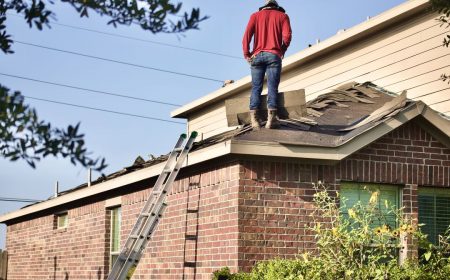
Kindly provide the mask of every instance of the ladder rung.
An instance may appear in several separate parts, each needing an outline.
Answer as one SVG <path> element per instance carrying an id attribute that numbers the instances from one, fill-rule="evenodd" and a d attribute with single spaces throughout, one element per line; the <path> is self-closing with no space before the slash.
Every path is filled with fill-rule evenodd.
<path id="1" fill-rule="evenodd" d="M 186 267 L 195 268 L 196 266 L 196 262 L 184 262 L 184 266 Z"/>
<path id="2" fill-rule="evenodd" d="M 192 213 L 198 213 L 198 209 L 189 209 L 188 208 L 187 213 L 191 214 Z"/>
<path id="3" fill-rule="evenodd" d="M 152 193 L 153 195 L 149 197 L 142 211 L 139 215 L 134 227 L 125 244 L 117 260 L 111 269 L 107 279 L 112 280 L 123 279 L 131 274 L 137 266 L 148 243 L 147 239 L 151 239 L 154 234 L 168 204 L 164 202 L 167 194 L 171 192 L 171 187 L 184 161 L 192 147 L 195 139 L 198 133 L 193 131 L 185 143 L 187 137 L 186 134 L 182 134 L 167 160 L 167 162 L 156 182 L 154 191 Z M 194 235 L 185 234 L 186 240 L 198 240 L 198 234 Z M 197 262 L 183 262 L 185 267 L 197 267 Z M 199 213 L 199 210 L 188 209 L 187 213 Z"/>
<path id="4" fill-rule="evenodd" d="M 162 191 L 153 191 L 152 194 L 156 196 L 156 195 L 160 195 L 161 193 L 165 194 L 168 192 L 164 190 Z"/>
<path id="5" fill-rule="evenodd" d="M 198 236 L 197 238 L 197 235 L 186 235 L 185 238 L 187 240 L 197 240 Z"/>
<path id="6" fill-rule="evenodd" d="M 144 238 L 144 236 L 140 235 L 130 235 L 130 238 L 135 239 Z"/>

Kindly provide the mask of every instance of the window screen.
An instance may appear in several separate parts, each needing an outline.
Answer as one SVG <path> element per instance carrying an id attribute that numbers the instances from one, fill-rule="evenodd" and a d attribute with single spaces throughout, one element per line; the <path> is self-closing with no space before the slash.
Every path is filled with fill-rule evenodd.
<path id="1" fill-rule="evenodd" d="M 427 188 L 420 188 L 418 197 L 419 205 L 419 224 L 426 224 L 421 228 L 422 232 L 428 235 L 428 240 L 434 244 L 437 244 L 439 235 L 443 235 L 450 224 L 450 190 Z"/>
<path id="2" fill-rule="evenodd" d="M 361 201 L 362 205 L 368 204 L 372 192 L 379 191 L 378 208 L 379 210 L 386 220 L 379 223 L 372 226 L 376 227 L 380 226 L 385 222 L 393 228 L 397 227 L 396 215 L 388 212 L 393 208 L 398 210 L 399 202 L 399 189 L 397 186 L 376 184 L 354 183 L 344 182 L 341 185 L 340 195 L 346 203 L 341 203 L 341 212 L 344 216 L 348 216 L 348 210 Z M 389 202 L 388 203 L 390 209 L 386 208 L 385 201 Z"/>

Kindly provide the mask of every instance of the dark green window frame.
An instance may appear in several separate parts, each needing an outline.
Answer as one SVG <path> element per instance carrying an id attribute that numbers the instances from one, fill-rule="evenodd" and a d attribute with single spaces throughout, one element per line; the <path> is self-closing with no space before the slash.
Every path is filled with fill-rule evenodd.
<path id="1" fill-rule="evenodd" d="M 418 214 L 419 224 L 426 224 L 421 229 L 424 234 L 427 234 L 427 238 L 432 244 L 437 244 L 439 240 L 438 236 L 444 234 L 450 224 L 450 189 L 434 188 L 424 188 L 420 187 L 418 195 Z"/>
<path id="2" fill-rule="evenodd" d="M 358 203 L 359 201 L 363 204 L 368 203 L 371 195 L 370 192 L 379 191 L 378 203 L 378 207 L 385 216 L 388 223 L 391 228 L 395 228 L 398 227 L 398 222 L 396 216 L 393 214 L 387 214 L 391 207 L 399 210 L 400 202 L 400 187 L 395 185 L 348 182 L 341 182 L 340 197 L 346 200 L 344 205 L 342 202 L 340 206 L 343 217 L 348 216 L 348 210 Z M 386 210 L 385 200 L 388 200 L 390 208 Z M 374 228 L 382 225 L 380 224 L 373 224 Z"/>

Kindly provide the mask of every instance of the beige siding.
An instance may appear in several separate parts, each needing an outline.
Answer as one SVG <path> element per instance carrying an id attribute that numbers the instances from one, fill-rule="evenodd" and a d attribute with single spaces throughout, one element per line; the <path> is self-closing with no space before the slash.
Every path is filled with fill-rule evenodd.
<path id="1" fill-rule="evenodd" d="M 208 107 L 208 109 L 202 111 L 190 117 L 188 121 L 188 126 L 189 132 L 196 131 L 200 133 L 200 137 L 198 137 L 197 141 L 202 140 L 221 133 L 234 129 L 234 127 L 229 128 L 227 124 L 226 112 L 225 109 L 224 102 L 220 102 L 220 103 L 213 106 Z"/>
<path id="2" fill-rule="evenodd" d="M 279 91 L 287 91 L 305 88 L 307 100 L 310 100 L 332 89 L 341 84 L 352 81 L 361 82 L 371 81 L 387 90 L 398 93 L 404 90 L 408 90 L 408 98 L 415 100 L 421 100 L 435 109 L 443 113 L 450 113 L 450 85 L 440 80 L 441 73 L 450 73 L 450 49 L 442 47 L 442 43 L 444 36 L 448 30 L 440 26 L 434 14 L 425 14 L 395 26 L 333 52 L 311 62 L 306 63 L 288 72 L 283 72 Z M 189 119 L 189 128 L 203 133 L 203 139 L 228 130 L 226 120 L 224 104 L 222 102 L 197 113 Z M 249 95 L 249 91 L 247 90 L 234 95 L 243 97 Z"/>
<path id="3" fill-rule="evenodd" d="M 445 72 L 450 64 L 450 50 L 441 46 L 446 30 L 437 23 L 434 15 L 427 15 L 370 39 L 334 54 L 321 61 L 317 61 L 303 68 L 290 73 L 288 79 L 284 80 L 280 86 L 280 90 L 290 90 L 300 88 L 305 88 L 308 101 L 340 84 L 352 81 L 362 82 L 367 81 L 372 81 L 378 85 L 391 91 L 398 92 L 406 89 L 410 98 L 423 95 L 430 96 L 422 101 L 431 104 L 441 96 L 448 95 L 450 91 L 450 85 L 438 81 L 441 74 Z"/>

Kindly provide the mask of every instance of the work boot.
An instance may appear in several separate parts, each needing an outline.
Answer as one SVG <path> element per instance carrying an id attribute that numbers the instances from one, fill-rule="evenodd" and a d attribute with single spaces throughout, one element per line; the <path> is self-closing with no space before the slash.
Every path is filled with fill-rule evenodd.
<path id="1" fill-rule="evenodd" d="M 280 124 L 278 119 L 277 116 L 277 110 L 275 109 L 269 109 L 268 112 L 268 117 L 265 128 L 271 129 L 278 128 Z"/>
<path id="2" fill-rule="evenodd" d="M 250 110 L 250 117 L 251 125 L 253 129 L 258 130 L 261 128 L 258 118 L 258 111 L 256 110 Z"/>

